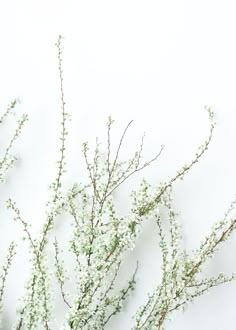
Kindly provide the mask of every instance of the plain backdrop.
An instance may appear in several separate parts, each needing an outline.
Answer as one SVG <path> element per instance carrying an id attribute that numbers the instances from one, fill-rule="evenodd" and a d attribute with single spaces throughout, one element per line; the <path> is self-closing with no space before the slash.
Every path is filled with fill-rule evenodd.
<path id="1" fill-rule="evenodd" d="M 145 158 L 150 158 L 158 152 L 161 144 L 166 145 L 162 157 L 142 175 L 155 184 L 172 177 L 182 165 L 189 161 L 207 136 L 209 127 L 204 105 L 210 106 L 216 115 L 217 126 L 211 146 L 200 162 L 182 182 L 175 185 L 174 202 L 182 228 L 184 245 L 190 250 L 196 247 L 215 221 L 221 218 L 236 193 L 236 158 L 235 154 L 236 128 L 236 3 L 232 0 L 173 0 L 139 1 L 68 0 L 14 1 L 0 1 L 0 106 L 2 110 L 15 96 L 21 100 L 16 112 L 29 114 L 30 120 L 14 150 L 19 159 L 15 167 L 9 173 L 5 186 L 1 188 L 0 237 L 2 261 L 7 244 L 12 238 L 18 241 L 19 256 L 15 261 L 9 279 L 5 298 L 4 329 L 11 329 L 19 297 L 23 294 L 28 271 L 27 244 L 21 241 L 22 232 L 20 225 L 11 221 L 12 214 L 4 209 L 7 197 L 13 197 L 27 221 L 32 224 L 32 233 L 36 236 L 45 218 L 44 207 L 48 197 L 48 186 L 54 178 L 59 145 L 60 115 L 59 86 L 55 43 L 59 34 L 63 34 L 65 94 L 67 110 L 72 116 L 67 152 L 68 172 L 64 180 L 67 185 L 80 180 L 83 174 L 80 150 L 82 142 L 87 140 L 94 144 L 96 135 L 105 140 L 107 116 L 111 115 L 115 121 L 113 134 L 114 146 L 126 124 L 133 118 L 134 122 L 128 134 L 123 154 L 124 160 L 139 145 L 142 134 L 146 131 Z M 185 313 L 177 312 L 166 326 L 168 330 L 202 329 L 213 330 L 235 330 L 236 283 L 232 283 L 215 289 L 189 306 Z M 122 272 L 124 280 L 135 267 L 136 259 L 140 260 L 137 290 L 123 312 L 110 323 L 109 330 L 131 330 L 130 320 L 133 313 L 157 283 L 160 270 L 160 260 L 155 226 L 151 223 L 145 225 L 136 250 L 128 259 L 128 265 L 123 267 Z M 206 267 L 206 274 L 216 274 L 221 271 L 229 272 L 236 271 L 236 235 L 233 235 Z M 1 148 L 14 127 L 14 118 L 1 132 Z M 120 206 L 125 209 L 126 199 L 121 189 Z M 58 314 L 58 323 L 63 315 Z M 130 188 L 128 183 L 123 189 Z"/>

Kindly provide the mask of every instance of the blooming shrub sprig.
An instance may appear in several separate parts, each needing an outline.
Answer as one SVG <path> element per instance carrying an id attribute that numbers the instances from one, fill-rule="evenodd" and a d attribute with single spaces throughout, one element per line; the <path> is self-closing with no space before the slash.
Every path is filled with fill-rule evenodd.
<path id="1" fill-rule="evenodd" d="M 15 163 L 16 158 L 15 156 L 11 154 L 11 150 L 15 142 L 21 133 L 25 123 L 28 119 L 28 115 L 27 114 L 23 114 L 20 118 L 19 120 L 18 118 L 17 126 L 14 133 L 5 149 L 4 153 L 0 160 L 0 182 L 4 182 L 5 177 L 6 173 L 11 166 L 12 168 L 14 161 Z M 9 115 L 14 113 L 14 110 L 17 104 L 17 100 L 15 100 L 11 102 L 7 108 L 3 113 L 0 118 L 0 126 L 1 124 L 2 126 L 9 116 Z"/>
<path id="2" fill-rule="evenodd" d="M 38 237 L 34 238 L 26 221 L 14 201 L 8 199 L 8 208 L 13 211 L 15 220 L 20 223 L 28 242 L 31 255 L 30 265 L 31 273 L 26 285 L 26 290 L 19 307 L 18 316 L 13 328 L 17 330 L 58 329 L 58 325 L 55 325 L 55 281 L 66 309 L 60 329 L 97 330 L 109 329 L 111 319 L 122 311 L 124 301 L 128 302 L 137 283 L 138 261 L 133 270 L 133 274 L 122 284 L 118 283 L 119 274 L 126 255 L 135 248 L 145 221 L 156 221 L 157 237 L 162 257 L 160 264 L 162 276 L 154 291 L 148 294 L 145 302 L 138 309 L 133 318 L 133 324 L 129 327 L 136 330 L 163 329 L 173 312 L 185 307 L 196 298 L 213 288 L 235 279 L 235 274 L 220 273 L 213 277 L 203 277 L 202 268 L 223 242 L 228 239 L 236 227 L 236 219 L 232 215 L 236 201 L 232 203 L 221 221 L 216 223 L 209 235 L 205 237 L 198 249 L 191 253 L 181 247 L 181 231 L 177 214 L 173 207 L 172 192 L 175 182 L 182 179 L 198 162 L 207 150 L 212 139 L 215 124 L 212 110 L 207 108 L 210 124 L 208 136 L 190 162 L 182 167 L 170 180 L 154 186 L 143 179 L 138 189 L 130 192 L 130 208 L 125 215 L 121 216 L 114 195 L 118 188 L 131 177 L 155 162 L 160 156 L 163 150 L 162 145 L 156 155 L 148 161 L 143 161 L 144 136 L 138 149 L 127 161 L 120 160 L 120 153 L 125 141 L 127 131 L 132 123 L 128 123 L 121 135 L 117 148 L 113 147 L 111 139 L 113 120 L 109 117 L 107 123 L 107 138 L 105 142 L 106 154 L 98 138 L 93 153 L 87 141 L 82 145 L 82 152 L 88 177 L 86 185 L 76 181 L 69 191 L 64 188 L 62 180 L 66 165 L 65 161 L 68 113 L 66 113 L 63 84 L 62 53 L 62 39 L 60 35 L 57 42 L 58 62 L 61 101 L 61 131 L 60 138 L 61 144 L 56 177 L 51 186 L 52 195 L 47 204 L 44 224 Z M 58 217 L 63 215 L 69 218 L 70 237 L 67 249 L 57 236 L 55 226 Z M 11 245 L 0 280 L 0 306 L 1 306 L 6 277 L 14 252 L 14 245 Z M 53 266 L 49 261 L 48 248 L 51 244 L 54 254 Z M 67 256 L 71 261 L 70 270 L 66 266 Z M 8 115 L 8 109 L 2 120 Z M 166 221 L 169 225 L 166 232 Z"/>

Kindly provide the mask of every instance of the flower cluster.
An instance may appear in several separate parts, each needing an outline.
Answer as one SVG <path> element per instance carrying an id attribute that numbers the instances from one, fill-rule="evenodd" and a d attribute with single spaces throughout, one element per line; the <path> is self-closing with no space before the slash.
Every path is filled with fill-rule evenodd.
<path id="1" fill-rule="evenodd" d="M 6 147 L 3 155 L 0 160 L 0 182 L 4 182 L 5 177 L 6 173 L 10 167 L 12 167 L 13 163 L 15 162 L 16 158 L 15 156 L 11 154 L 11 150 L 15 142 L 21 133 L 25 123 L 28 119 L 28 115 L 24 114 L 18 120 L 16 129 Z M 17 100 L 15 100 L 11 102 L 7 108 L 3 113 L 0 118 L 0 123 L 2 126 L 7 119 L 8 119 L 9 115 L 14 114 L 14 110 L 17 104 Z"/>

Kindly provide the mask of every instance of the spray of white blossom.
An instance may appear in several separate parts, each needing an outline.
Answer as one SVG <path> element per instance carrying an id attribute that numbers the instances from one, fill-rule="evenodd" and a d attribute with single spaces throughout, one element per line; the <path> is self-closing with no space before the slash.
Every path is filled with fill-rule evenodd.
<path id="1" fill-rule="evenodd" d="M 39 237 L 33 238 L 28 225 L 17 206 L 12 200 L 8 200 L 8 206 L 14 213 L 14 219 L 21 224 L 31 252 L 31 273 L 26 285 L 25 295 L 22 299 L 14 329 L 18 330 L 55 329 L 53 325 L 55 304 L 53 284 L 57 281 L 62 300 L 67 310 L 63 322 L 60 326 L 62 330 L 76 329 L 87 330 L 99 330 L 108 329 L 110 320 L 122 310 L 124 301 L 132 300 L 132 292 L 135 288 L 139 263 L 137 262 L 130 277 L 120 287 L 117 283 L 118 276 L 126 255 L 134 249 L 145 222 L 155 220 L 159 245 L 162 257 L 160 261 L 162 276 L 154 291 L 148 294 L 146 299 L 134 315 L 132 329 L 162 330 L 173 312 L 185 307 L 196 298 L 215 287 L 235 279 L 235 275 L 220 273 L 213 277 L 206 278 L 201 275 L 202 268 L 224 241 L 228 239 L 236 226 L 236 218 L 231 216 L 236 202 L 233 202 L 221 221 L 217 222 L 193 254 L 181 248 L 181 231 L 176 212 L 173 207 L 172 192 L 175 182 L 182 179 L 198 162 L 207 150 L 212 139 L 215 124 L 212 110 L 206 107 L 210 123 L 209 134 L 189 163 L 185 165 L 169 180 L 154 186 L 143 179 L 138 190 L 130 192 L 130 209 L 121 218 L 114 194 L 129 178 L 155 162 L 160 156 L 163 150 L 162 145 L 155 156 L 146 162 L 143 158 L 144 135 L 136 152 L 126 161 L 121 160 L 120 154 L 125 142 L 126 134 L 132 123 L 128 123 L 121 134 L 117 147 L 112 146 L 112 129 L 114 122 L 110 116 L 107 122 L 107 138 L 105 142 L 106 153 L 104 157 L 104 145 L 97 139 L 93 149 L 86 141 L 81 148 L 88 176 L 86 184 L 77 182 L 68 190 L 64 189 L 62 180 L 65 169 L 67 126 L 68 115 L 64 97 L 62 59 L 62 36 L 58 37 L 57 47 L 61 102 L 61 131 L 60 138 L 61 144 L 56 177 L 51 185 L 52 197 L 47 203 L 45 220 Z M 69 249 L 65 251 L 54 231 L 57 217 L 63 213 L 71 218 Z M 6 278 L 14 252 L 13 245 L 11 245 L 1 277 L 0 298 L 1 307 Z M 54 249 L 54 265 L 49 265 L 47 247 L 51 244 Z M 74 257 L 73 267 L 68 271 L 65 265 L 66 254 Z M 67 291 L 67 284 L 74 279 L 73 290 Z M 168 221 L 168 233 L 163 227 L 163 219 Z M 8 115 L 8 109 L 0 122 Z M 10 150 L 7 149 L 6 159 Z"/>

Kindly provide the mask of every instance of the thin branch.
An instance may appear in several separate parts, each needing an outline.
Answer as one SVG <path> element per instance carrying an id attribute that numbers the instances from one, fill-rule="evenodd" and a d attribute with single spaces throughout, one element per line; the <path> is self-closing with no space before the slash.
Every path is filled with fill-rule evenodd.
<path id="1" fill-rule="evenodd" d="M 64 276 L 63 272 L 64 270 L 62 265 L 60 261 L 59 260 L 59 251 L 58 242 L 56 238 L 56 236 L 54 241 L 55 253 L 55 264 L 57 272 L 56 271 L 58 282 L 59 282 L 60 290 L 63 300 L 68 307 L 70 308 L 72 307 L 68 301 L 66 297 L 66 296 L 64 288 Z"/>

